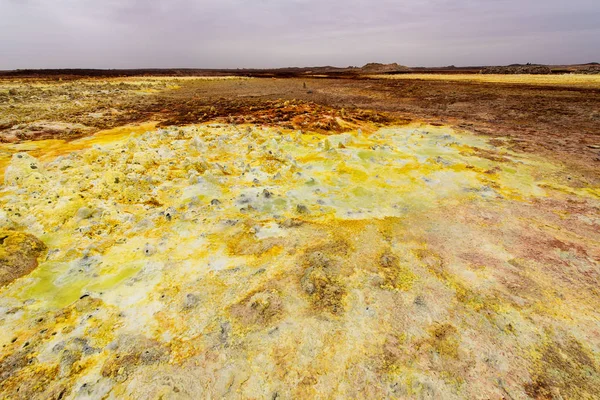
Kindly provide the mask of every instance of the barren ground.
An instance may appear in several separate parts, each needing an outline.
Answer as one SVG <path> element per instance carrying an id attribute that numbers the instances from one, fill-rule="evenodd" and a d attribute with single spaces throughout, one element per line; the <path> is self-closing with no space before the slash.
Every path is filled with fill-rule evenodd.
<path id="1" fill-rule="evenodd" d="M 5 92 L 0 94 L 1 137 L 7 142 L 18 123 L 51 120 L 75 124 L 67 129 L 25 129 L 20 137 L 36 139 L 55 137 L 73 138 L 89 133 L 130 123 L 157 121 L 163 126 L 212 121 L 228 121 L 264 123 L 297 129 L 332 129 L 326 116 L 339 115 L 342 109 L 354 119 L 384 122 L 396 119 L 403 121 L 418 120 L 455 126 L 486 135 L 508 137 L 516 150 L 538 152 L 577 165 L 585 175 L 597 182 L 599 151 L 594 148 L 600 139 L 600 82 L 596 76 L 532 76 L 529 83 L 526 76 L 446 75 L 409 75 L 388 76 L 384 79 L 342 79 L 278 78 L 205 80 L 201 78 L 121 78 L 57 81 L 57 78 L 1 81 Z M 280 100 L 292 102 L 286 110 Z M 81 81 L 87 90 L 79 91 Z M 10 89 L 16 90 L 15 95 L 7 94 Z"/>
<path id="2" fill-rule="evenodd" d="M 593 399 L 600 391 L 600 84 L 596 77 L 570 76 L 529 77 L 398 75 L 391 76 L 321 78 L 81 77 L 2 78 L 0 84 L 0 173 L 4 180 L 0 205 L 0 398 L 270 398 Z"/>

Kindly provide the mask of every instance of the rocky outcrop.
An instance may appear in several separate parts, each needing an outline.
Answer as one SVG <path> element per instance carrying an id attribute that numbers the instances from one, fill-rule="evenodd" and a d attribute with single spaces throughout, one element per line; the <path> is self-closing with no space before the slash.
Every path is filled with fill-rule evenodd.
<path id="1" fill-rule="evenodd" d="M 377 74 L 382 73 L 392 73 L 405 72 L 409 72 L 411 69 L 405 66 L 394 63 L 389 64 L 373 63 L 369 63 L 360 68 L 363 73 Z"/>
<path id="2" fill-rule="evenodd" d="M 38 258 L 46 251 L 46 247 L 44 243 L 34 236 L 26 233 L 7 230 L 0 230 L 0 287 L 7 285 L 16 279 L 29 273 L 37 267 L 38 263 Z"/>

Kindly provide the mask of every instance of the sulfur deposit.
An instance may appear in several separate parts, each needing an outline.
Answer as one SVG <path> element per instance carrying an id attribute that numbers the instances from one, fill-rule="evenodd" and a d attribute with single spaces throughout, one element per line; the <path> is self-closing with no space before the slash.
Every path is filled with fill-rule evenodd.
<path id="1" fill-rule="evenodd" d="M 0 196 L 0 398 L 48 399 L 105 398 L 273 398 L 591 398 L 600 393 L 600 297 L 598 292 L 600 252 L 600 188 L 570 185 L 562 168 L 538 157 L 515 154 L 501 145 L 451 128 L 418 124 L 326 135 L 248 125 L 210 125 L 158 129 L 153 126 L 123 128 L 70 142 L 55 141 L 2 145 L 3 187 Z"/>

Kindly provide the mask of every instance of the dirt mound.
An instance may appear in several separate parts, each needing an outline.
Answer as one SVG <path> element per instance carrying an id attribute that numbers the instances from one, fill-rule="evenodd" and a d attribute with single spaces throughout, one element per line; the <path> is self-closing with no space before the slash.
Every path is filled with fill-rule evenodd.
<path id="1" fill-rule="evenodd" d="M 484 68 L 480 73 L 485 74 L 551 74 L 552 70 L 548 66 L 540 65 L 512 65 L 510 66 L 497 66 Z"/>
<path id="2" fill-rule="evenodd" d="M 390 73 L 405 72 L 409 72 L 411 69 L 405 66 L 394 63 L 389 64 L 373 63 L 369 63 L 361 67 L 362 72 L 367 73 Z"/>
<path id="3" fill-rule="evenodd" d="M 4 286 L 16 279 L 29 273 L 38 266 L 38 259 L 47 249 L 44 243 L 32 235 L 26 233 L 4 230 L 0 230 L 0 287 Z"/>

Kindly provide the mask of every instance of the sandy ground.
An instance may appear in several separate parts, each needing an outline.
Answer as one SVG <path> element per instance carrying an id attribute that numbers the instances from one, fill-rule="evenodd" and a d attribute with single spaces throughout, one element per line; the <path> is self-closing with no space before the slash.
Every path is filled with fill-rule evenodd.
<path id="1" fill-rule="evenodd" d="M 0 92 L 2 190 L 0 200 L 0 397 L 33 399 L 100 398 L 268 398 L 593 399 L 600 391 L 600 293 L 600 204 L 598 122 L 600 98 L 597 86 L 579 87 L 580 83 L 520 84 L 509 79 L 503 83 L 458 80 L 358 79 L 197 79 L 134 78 L 2 81 Z"/>

